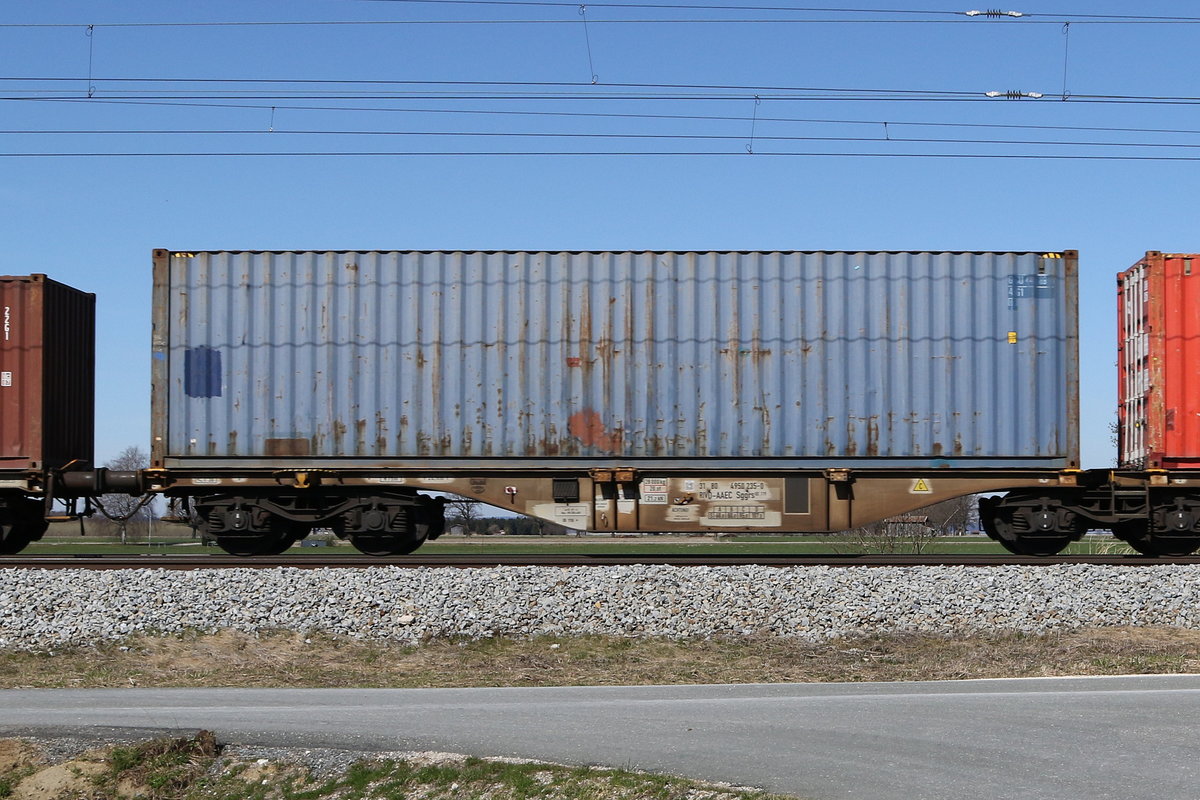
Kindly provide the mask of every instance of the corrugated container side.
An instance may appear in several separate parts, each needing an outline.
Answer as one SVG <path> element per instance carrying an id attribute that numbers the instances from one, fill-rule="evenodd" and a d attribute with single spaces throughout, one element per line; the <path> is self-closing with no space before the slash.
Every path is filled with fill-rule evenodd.
<path id="1" fill-rule="evenodd" d="M 1078 462 L 1078 375 L 1076 258 L 1057 253 L 641 252 L 157 252 L 155 282 L 155 462 L 172 465 L 337 460 L 392 466 L 494 462 L 538 466 L 624 462 L 662 465 L 705 458 L 728 466 L 1076 466 Z"/>
<path id="2" fill-rule="evenodd" d="M 1139 468 L 1200 468 L 1200 254 L 1166 254 L 1151 250 L 1140 262 L 1118 276 L 1119 360 L 1118 435 L 1119 464 Z"/>
<path id="3" fill-rule="evenodd" d="M 25 276 L 0 276 L 0 306 L 3 328 L 0 337 L 0 469 L 36 469 L 60 466 L 75 459 L 90 462 L 93 456 L 94 420 L 94 351 L 95 297 L 39 275 Z"/>

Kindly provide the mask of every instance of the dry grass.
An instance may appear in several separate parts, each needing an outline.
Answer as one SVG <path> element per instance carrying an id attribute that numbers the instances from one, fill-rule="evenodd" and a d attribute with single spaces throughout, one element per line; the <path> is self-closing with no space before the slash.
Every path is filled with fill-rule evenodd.
<path id="1" fill-rule="evenodd" d="M 867 637 L 815 643 L 769 638 L 681 641 L 595 637 L 435 641 L 416 647 L 281 632 L 256 636 L 226 631 L 215 634 L 133 638 L 123 643 L 42 653 L 0 652 L 0 688 L 161 687 L 430 687 L 661 684 L 926 680 L 1038 676 L 1200 672 L 1200 631 L 1169 628 L 1102 628 L 1037 635 L 1008 634 L 950 638 L 918 634 Z"/>
<path id="2" fill-rule="evenodd" d="M 201 731 L 194 737 L 149 740 L 135 745 L 113 747 L 106 756 L 107 773 L 93 780 L 102 796 L 137 797 L 153 800 L 178 797 L 204 775 L 220 751 L 215 735 L 209 731 Z"/>

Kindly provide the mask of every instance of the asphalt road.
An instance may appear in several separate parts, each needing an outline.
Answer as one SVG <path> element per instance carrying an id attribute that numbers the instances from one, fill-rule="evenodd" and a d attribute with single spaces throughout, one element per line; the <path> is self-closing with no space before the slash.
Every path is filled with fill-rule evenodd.
<path id="1" fill-rule="evenodd" d="M 606 764 L 758 786 L 805 797 L 898 800 L 985 798 L 1194 800 L 1200 796 L 1200 770 L 1196 757 L 1200 732 L 1200 676 L 1133 677 L 873 684 L 391 690 L 9 690 L 0 693 L 0 735 L 49 734 L 112 727 L 164 730 L 213 729 L 223 741 L 291 746 L 327 746 L 369 749 L 432 749 L 482 755 L 514 755 L 571 763 Z"/>

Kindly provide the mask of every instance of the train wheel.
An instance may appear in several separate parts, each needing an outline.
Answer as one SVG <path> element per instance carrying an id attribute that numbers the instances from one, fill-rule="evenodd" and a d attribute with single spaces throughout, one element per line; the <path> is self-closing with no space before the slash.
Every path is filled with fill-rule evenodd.
<path id="1" fill-rule="evenodd" d="M 353 546 L 363 554 L 382 557 L 386 556 L 407 555 L 418 549 L 425 542 L 426 538 L 406 535 L 381 535 L 373 532 L 365 534 L 349 534 L 348 537 Z"/>
<path id="2" fill-rule="evenodd" d="M 1074 540 L 1072 536 L 1056 536 L 1052 537 L 1040 536 L 1018 536 L 1011 539 L 1001 538 L 996 539 L 1002 546 L 1011 553 L 1019 555 L 1047 557 L 1058 554 Z"/>
<path id="3" fill-rule="evenodd" d="M 1190 555 L 1200 546 L 1200 542 L 1193 539 L 1180 539 L 1176 537 L 1168 538 L 1158 536 L 1148 535 L 1143 537 L 1132 537 L 1123 539 L 1127 544 L 1140 554 L 1153 557 L 1181 557 Z"/>
<path id="4" fill-rule="evenodd" d="M 297 539 L 290 536 L 280 536 L 273 534 L 264 534 L 252 536 L 225 536 L 217 534 L 216 538 L 218 546 L 228 554 L 241 557 L 279 555 L 285 552 L 294 545 Z"/>
<path id="5" fill-rule="evenodd" d="M 10 506 L 0 506 L 0 555 L 13 555 L 21 551 L 33 541 L 41 539 L 48 526 L 44 516 L 43 504 L 33 501 L 26 502 L 18 501 L 18 503 Z"/>
<path id="6" fill-rule="evenodd" d="M 9 525 L 0 525 L 0 555 L 13 555 L 18 553 L 30 544 L 32 539 L 26 532 L 15 526 Z"/>
<path id="7" fill-rule="evenodd" d="M 294 546 L 298 539 L 297 537 L 289 535 L 265 545 L 264 550 L 259 554 L 264 555 L 281 555 Z"/>
<path id="8" fill-rule="evenodd" d="M 1021 520 L 1026 528 L 1030 527 L 1026 510 L 1002 506 L 999 498 L 981 498 L 980 503 L 980 518 L 986 533 L 1010 552 L 1017 555 L 1038 556 L 1051 556 L 1059 553 L 1080 536 L 1081 532 L 1074 531 L 1064 532 L 1056 530 L 1050 531 L 1041 531 L 1035 534 L 1017 530 L 1016 521 L 1018 514 L 1024 515 Z"/>
<path id="9" fill-rule="evenodd" d="M 1180 557 L 1190 555 L 1200 547 L 1200 537 L 1194 536 L 1167 535 L 1150 532 L 1148 524 L 1143 520 L 1120 523 L 1113 526 L 1114 535 L 1128 544 L 1136 551 L 1141 554 L 1154 557 Z"/>

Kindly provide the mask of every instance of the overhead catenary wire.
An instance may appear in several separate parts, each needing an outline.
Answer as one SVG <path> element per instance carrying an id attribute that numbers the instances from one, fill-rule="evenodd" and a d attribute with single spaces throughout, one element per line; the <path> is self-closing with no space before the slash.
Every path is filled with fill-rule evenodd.
<path id="1" fill-rule="evenodd" d="M 298 105 L 270 106 L 257 104 L 140 100 L 119 100 L 99 98 L 93 104 L 160 106 L 175 108 L 214 108 L 244 110 L 284 109 L 298 111 L 373 113 L 434 114 L 632 119 L 715 121 L 746 121 L 747 117 L 740 115 L 644 113 L 497 109 L 425 108 L 374 106 L 318 106 Z M 888 124 L 893 126 L 1038 130 L 1172 134 L 1200 134 L 1200 128 L 1162 128 L 1106 126 L 1060 125 L 912 120 L 852 119 L 800 117 L 758 117 L 759 122 L 819 124 L 849 124 L 873 126 Z M 83 99 L 51 98 L 7 98 L 20 102 L 44 101 L 48 102 L 81 103 Z"/>
<path id="2" fill-rule="evenodd" d="M 745 150 L 723 151 L 648 151 L 626 150 L 601 151 L 525 150 L 457 151 L 436 150 L 432 151 L 263 151 L 83 152 L 62 152 L 0 153 L 0 159 L 41 158 L 124 158 L 195 157 L 257 157 L 266 158 L 289 157 L 307 158 L 320 157 L 513 157 L 587 157 L 602 156 L 625 157 L 746 157 Z M 1036 160 L 1167 162 L 1200 162 L 1200 156 L 1061 154 L 993 153 L 938 153 L 767 151 L 754 154 L 767 157 L 942 159 L 977 160 Z"/>
<path id="3" fill-rule="evenodd" d="M 574 25 L 578 20 L 545 18 L 472 19 L 418 19 L 399 20 L 252 21 L 228 22 L 92 23 L 0 23 L 0 28 L 214 28 L 251 27 L 422 26 L 462 26 L 485 25 L 515 26 L 524 25 Z M 967 25 L 978 24 L 969 19 L 924 20 L 902 19 L 838 19 L 773 17 L 673 18 L 613 18 L 593 17 L 591 22 L 603 25 L 697 25 L 720 24 L 757 25 L 792 24 L 815 25 Z M 1071 19 L 1074 25 L 1200 25 L 1200 18 L 1175 19 L 1147 20 L 1126 19 L 1116 20 Z M 1061 17 L 1054 19 L 1030 19 L 1021 23 L 1025 25 L 1061 25 L 1066 19 Z"/>
<path id="4" fill-rule="evenodd" d="M 942 16 L 988 16 L 989 12 L 976 12 L 957 10 L 856 8 L 833 7 L 755 6 L 679 3 L 645 3 L 609 2 L 594 4 L 599 8 L 652 8 L 657 9 L 775 11 L 803 13 L 851 13 Z M 373 2 L 388 2 L 396 4 L 466 6 L 478 5 L 508 7 L 568 7 L 575 5 L 567 0 L 369 0 Z M 1080 19 L 1105 19 L 1167 21 L 1200 21 L 1200 17 L 1168 15 L 1112 14 L 1094 14 L 1050 12 L 1021 12 L 1015 17 L 1005 15 L 1001 12 L 990 16 L 1008 19 L 1024 19 L 1042 17 L 1052 17 Z"/>
<path id="5" fill-rule="evenodd" d="M 400 20 L 334 20 L 312 21 L 259 21 L 192 23 L 58 23 L 45 24 L 0 23 L 0 28 L 192 28 L 267 27 L 406 26 L 425 25 L 451 26 L 458 25 L 574 25 L 578 21 L 573 19 L 539 18 L 438 19 L 414 19 Z M 644 18 L 594 18 L 594 23 L 610 25 L 725 24 L 971 24 L 971 20 L 844 19 L 764 17 L 683 18 L 648 17 Z M 1041 24 L 1061 24 L 1062 20 L 1045 20 Z"/>
<path id="6" fill-rule="evenodd" d="M 901 15 L 964 15 L 962 11 L 908 9 L 848 8 L 785 6 L 701 4 L 691 3 L 656 3 L 603 2 L 594 4 L 599 8 L 638 8 L 704 10 L 779 11 L 803 13 L 885 13 Z M 414 5 L 483 6 L 518 7 L 566 7 L 574 5 L 566 0 L 375 0 L 381 2 Z"/>
<path id="7" fill-rule="evenodd" d="M 375 99 L 387 99 L 376 87 L 488 87 L 473 91 L 459 90 L 453 94 L 498 96 L 537 96 L 529 91 L 501 90 L 506 87 L 559 89 L 554 99 L 569 96 L 564 90 L 579 89 L 573 96 L 588 98 L 625 97 L 624 89 L 673 90 L 687 94 L 656 94 L 643 99 L 679 97 L 694 99 L 747 99 L 747 95 L 713 95 L 708 92 L 745 92 L 765 98 L 786 99 L 796 94 L 802 99 L 842 99 L 838 95 L 850 95 L 850 99 L 952 99 L 997 101 L 1019 99 L 1031 102 L 1053 98 L 1042 93 L 1016 90 L 956 90 L 921 88 L 876 88 L 697 83 L 610 82 L 488 80 L 392 79 L 223 78 L 161 78 L 123 77 L 119 78 L 94 78 L 96 82 L 112 84 L 161 84 L 170 86 L 192 84 L 285 86 L 292 85 L 307 87 L 303 89 L 281 89 L 277 95 L 258 95 L 256 99 L 288 98 L 299 99 L 298 92 L 306 91 L 323 98 L 340 97 L 357 100 L 373 90 Z M 1078 94 L 1071 99 L 1095 102 L 1200 103 L 1200 96 L 1174 95 Z M 78 83 L 82 78 L 66 76 L 24 76 L 0 75 L 0 85 L 15 83 Z M 255 89 L 221 89 L 226 95 L 199 94 L 217 89 L 195 89 L 176 97 L 216 98 L 259 91 Z M 7 92 L 72 94 L 73 89 L 21 88 L 8 87 L 0 90 Z M 373 88 L 360 90 L 312 90 L 311 86 L 362 86 Z M 156 89 L 125 90 L 123 95 L 108 94 L 110 98 L 138 98 L 137 92 L 161 91 Z M 412 96 L 415 90 L 389 91 L 397 97 Z M 793 93 L 771 95 L 766 92 Z"/>
<path id="8" fill-rule="evenodd" d="M 380 94 L 362 93 L 314 93 L 258 94 L 249 91 L 240 93 L 150 94 L 107 94 L 107 98 L 115 100 L 146 100 L 169 101 L 200 100 L 251 100 L 268 101 L 279 109 L 286 100 L 336 100 L 359 101 L 429 100 L 460 101 L 485 99 L 491 101 L 614 101 L 697 102 L 743 102 L 749 98 L 744 94 L 689 93 L 632 93 L 607 92 L 594 94 L 549 92 L 506 92 L 486 91 L 439 93 L 415 91 Z M 763 93 L 757 95 L 763 100 L 805 102 L 942 103 L 981 103 L 1011 102 L 983 96 L 945 97 L 929 97 L 797 94 Z M 1158 106 L 1187 106 L 1200 105 L 1200 98 L 1192 97 L 1168 98 L 1132 98 L 1072 95 L 1072 104 Z M 88 95 L 75 92 L 62 92 L 59 97 L 37 97 L 0 94 L 0 101 L 66 101 L 86 99 Z M 1058 102 L 1056 94 L 1042 100 L 1024 99 L 1029 103 L 1044 102 L 1047 98 Z"/>
<path id="9" fill-rule="evenodd" d="M 314 130 L 278 130 L 273 125 L 267 129 L 111 130 L 0 130 L 0 136 L 25 135 L 35 136 L 58 135 L 84 136 L 103 135 L 159 136 L 170 135 L 202 136 L 207 135 L 232 136 L 260 136 L 267 134 L 282 138 L 288 136 L 409 137 L 609 139 L 703 141 L 746 141 L 746 137 L 738 134 L 636 133 L 559 132 L 543 131 L 445 131 L 423 130 L 396 131 Z M 895 136 L 889 131 L 881 136 L 809 136 L 757 134 L 752 126 L 746 150 L 753 154 L 754 142 L 810 142 L 916 144 L 997 145 L 1143 148 L 1172 149 L 1200 149 L 1200 143 L 1077 141 L 1022 139 L 977 139 Z"/>
<path id="10" fill-rule="evenodd" d="M 30 130 L 34 135 L 252 135 L 266 132 L 292 136 L 523 137 L 575 139 L 717 141 L 739 138 L 712 133 L 582 133 L 418 130 L 388 131 L 341 130 L 331 127 L 275 130 L 275 113 L 278 108 L 303 108 L 296 101 L 363 103 L 419 100 L 492 103 L 491 109 L 430 109 L 425 113 L 458 113 L 661 119 L 746 119 L 742 116 L 707 114 L 608 114 L 589 112 L 510 110 L 497 107 L 511 101 L 714 102 L 754 100 L 747 151 L 755 154 L 755 142 L 879 142 L 936 145 L 976 145 L 1017 147 L 1194 148 L 1197 144 L 1161 142 L 1097 142 L 991 138 L 895 137 L 892 126 L 919 125 L 898 120 L 846 121 L 842 124 L 883 124 L 883 136 L 767 136 L 756 132 L 759 122 L 801 120 L 757 116 L 762 100 L 838 102 L 1039 102 L 1047 98 L 1042 93 L 1017 90 L 894 89 L 670 83 L 598 83 L 587 26 L 589 6 L 571 2 L 476 0 L 437 0 L 464 5 L 542 5 L 577 9 L 583 23 L 591 81 L 487 81 L 288 79 L 284 78 L 97 78 L 93 74 L 94 27 L 132 27 L 327 24 L 316 22 L 109 23 L 86 26 L 89 38 L 87 93 L 81 97 L 74 76 L 0 76 L 0 101 L 93 102 L 252 109 L 256 100 L 271 111 L 267 130 L 216 129 Z M 770 155 L 930 158 L 1029 158 L 1068 157 L 1064 154 L 1002 153 L 774 153 Z M 1161 95 L 1072 95 L 1073 104 L 1200 105 L 1200 97 Z M 203 156 L 404 156 L 421 154 L 414 151 L 360 151 L 334 149 L 290 152 L 184 152 L 176 155 Z M 929 122 L 935 126 L 1181 133 L 1187 130 L 1077 126 L 1027 126 Z M 4 157 L 159 157 L 170 153 L 3 153 Z M 1062 100 L 1066 100 L 1070 21 L 1061 21 L 1063 16 L 1130 20 L 1126 15 L 1059 15 L 1064 37 Z M 495 155 L 620 155 L 615 151 L 537 151 L 512 149 Z M 1074 157 L 1110 160 L 1193 160 L 1189 158 L 1120 154 L 1102 156 L 1081 154 Z M 615 3 L 594 8 L 723 8 L 718 6 Z M 813 12 L 881 13 L 886 10 L 809 8 Z M 485 151 L 439 151 L 435 155 L 486 155 Z M 1200 18 L 1156 17 L 1155 21 L 1200 22 Z M 906 9 L 903 14 L 967 14 Z M 706 155 L 701 152 L 678 150 L 661 155 Z M 348 19 L 328 24 L 375 24 Z M 11 128 L 0 135 L 18 135 L 26 131 Z M 347 111 L 346 106 L 325 106 L 325 110 Z M 63 81 L 75 84 L 70 88 L 52 88 Z M 697 21 L 726 23 L 738 20 L 714 19 Z M 380 24 L 407 24 L 414 21 L 396 20 Z M 636 149 L 626 155 L 653 155 Z M 104 87 L 103 98 L 97 97 L 96 86 Z M 1001 12 L 976 12 L 997 17 Z M 375 107 L 369 111 L 400 111 Z M 447 23 L 488 21 L 454 20 Z"/>
<path id="11" fill-rule="evenodd" d="M 881 18 L 784 17 L 756 19 L 720 17 L 716 18 L 596 19 L 597 22 L 635 24 L 709 23 L 713 22 L 889 24 L 972 24 L 999 22 L 1023 24 L 1058 24 L 1067 19 L 1082 24 L 1200 24 L 1200 17 L 1184 15 L 1094 14 L 1071 12 L 1027 12 L 986 9 L 957 10 L 799 7 L 772 5 L 753 5 L 641 3 L 593 3 L 593 8 L 728 12 L 760 12 L 816 14 L 887 15 Z M 89 26 L 114 28 L 163 27 L 189 28 L 212 27 L 312 26 L 370 26 L 426 24 L 453 25 L 502 24 L 567 24 L 569 19 L 506 18 L 502 19 L 410 19 L 356 20 L 351 19 L 319 20 L 230 20 L 208 21 L 137 21 L 90 23 L 57 22 L 53 23 L 21 22 L 0 23 L 0 28 L 60 28 Z M 481 6 L 519 8 L 578 8 L 579 3 L 566 0 L 523 0 L 519 2 L 505 2 L 501 0 L 388 0 L 416 4 L 455 6 Z"/>
<path id="12" fill-rule="evenodd" d="M 271 78 L 201 78 L 183 77 L 161 78 L 131 77 L 95 78 L 97 82 L 140 84 L 229 84 L 233 85 L 254 84 L 271 86 L 292 84 L 305 86 L 324 85 L 349 86 L 413 86 L 534 87 L 589 88 L 595 86 L 589 81 L 545 81 L 430 79 L 349 79 Z M 598 89 L 619 89 L 623 88 L 752 91 L 809 91 L 920 94 L 971 96 L 982 93 L 961 90 L 909 89 L 889 89 L 733 84 L 627 82 L 627 81 L 599 83 Z M 70 76 L 28 76 L 0 75 L 0 83 L 13 82 L 74 83 L 82 79 Z M 30 89 L 26 91 L 44 91 L 40 89 Z"/>

